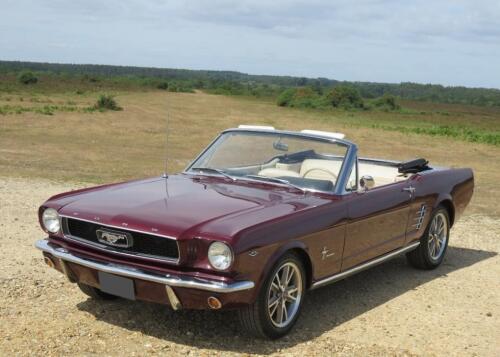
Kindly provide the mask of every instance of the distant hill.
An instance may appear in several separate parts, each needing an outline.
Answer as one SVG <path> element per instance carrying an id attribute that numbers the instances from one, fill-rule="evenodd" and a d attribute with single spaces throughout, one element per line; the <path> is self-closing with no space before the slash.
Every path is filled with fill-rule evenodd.
<path id="1" fill-rule="evenodd" d="M 112 77 L 129 77 L 162 79 L 168 81 L 186 82 L 192 88 L 208 89 L 223 94 L 251 94 L 276 95 L 289 87 L 310 87 L 319 92 L 341 85 L 349 85 L 357 88 L 364 98 L 376 98 L 386 94 L 390 94 L 405 99 L 445 103 L 468 104 L 483 106 L 500 106 L 500 89 L 472 88 L 460 86 L 453 87 L 440 85 L 422 84 L 406 82 L 397 84 L 366 82 L 349 82 L 323 78 L 311 78 L 287 76 L 255 75 L 232 71 L 193 70 L 164 68 L 123 66 L 82 64 L 66 64 L 12 61 L 0 61 L 0 74 L 17 73 L 23 70 L 61 75 Z"/>

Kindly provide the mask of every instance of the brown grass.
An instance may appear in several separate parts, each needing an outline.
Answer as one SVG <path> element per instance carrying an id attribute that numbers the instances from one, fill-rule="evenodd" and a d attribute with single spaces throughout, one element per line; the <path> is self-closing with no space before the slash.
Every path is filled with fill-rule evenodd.
<path id="1" fill-rule="evenodd" d="M 445 138 L 403 134 L 397 132 L 374 129 L 359 124 L 371 119 L 375 122 L 383 120 L 418 120 L 443 123 L 453 120 L 483 128 L 498 127 L 500 112 L 496 110 L 485 110 L 472 107 L 432 105 L 432 109 L 421 103 L 409 103 L 417 110 L 433 111 L 428 114 L 402 115 L 382 113 L 362 113 L 305 111 L 278 107 L 273 103 L 247 99 L 203 94 L 184 94 L 156 92 L 135 92 L 118 95 L 117 100 L 124 109 L 120 112 L 92 113 L 68 112 L 46 116 L 34 113 L 0 116 L 0 176 L 41 177 L 58 180 L 66 180 L 99 183 L 161 174 L 164 169 L 165 145 L 165 122 L 168 115 L 170 119 L 169 172 L 179 171 L 222 130 L 242 123 L 272 125 L 278 128 L 296 130 L 307 128 L 345 132 L 348 138 L 359 144 L 361 156 L 378 157 L 392 159 L 406 159 L 421 156 L 428 158 L 435 165 L 473 168 L 476 176 L 476 189 L 473 202 L 468 212 L 500 216 L 497 202 L 500 197 L 498 181 L 500 177 L 500 148 L 490 145 L 472 143 Z M 72 101 L 82 105 L 93 100 L 87 96 L 67 95 L 45 100 Z M 8 104 L 5 100 L 6 95 L 1 95 L 0 104 Z M 440 115 L 438 111 L 448 112 L 453 115 Z M 17 102 L 11 99 L 8 103 Z"/>

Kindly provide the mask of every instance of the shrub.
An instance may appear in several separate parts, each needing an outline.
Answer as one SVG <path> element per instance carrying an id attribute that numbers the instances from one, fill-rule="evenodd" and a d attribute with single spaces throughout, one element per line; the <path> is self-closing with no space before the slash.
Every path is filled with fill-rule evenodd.
<path id="1" fill-rule="evenodd" d="M 356 88 L 349 86 L 339 86 L 332 89 L 326 96 L 329 102 L 333 107 L 347 109 L 361 109 L 365 107 L 363 100 L 359 92 Z"/>
<path id="2" fill-rule="evenodd" d="M 319 96 L 314 90 L 309 87 L 301 87 L 296 89 L 291 106 L 295 107 L 306 108 L 318 108 L 317 102 L 319 98 Z"/>
<path id="3" fill-rule="evenodd" d="M 167 90 L 169 87 L 168 83 L 167 81 L 163 81 L 158 84 L 157 83 L 157 87 L 158 89 Z"/>
<path id="4" fill-rule="evenodd" d="M 52 115 L 54 114 L 54 110 L 58 108 L 55 106 L 46 105 L 40 108 L 35 109 L 35 112 L 40 114 L 47 115 Z"/>
<path id="5" fill-rule="evenodd" d="M 194 91 L 192 87 L 191 87 L 189 83 L 177 82 L 170 82 L 168 85 L 168 91 L 171 92 L 193 93 L 194 93 Z"/>
<path id="6" fill-rule="evenodd" d="M 295 90 L 294 88 L 290 88 L 285 90 L 278 96 L 277 101 L 277 105 L 280 106 L 290 106 L 295 94 Z"/>
<path id="7" fill-rule="evenodd" d="M 277 105 L 282 106 L 294 107 L 301 108 L 324 108 L 328 107 L 328 102 L 324 100 L 324 97 L 318 94 L 313 88 L 309 87 L 299 87 L 297 88 L 290 88 L 285 90 L 278 96 L 277 101 Z"/>
<path id="8" fill-rule="evenodd" d="M 397 103 L 396 98 L 395 96 L 388 94 L 384 94 L 382 97 L 378 98 L 372 102 L 373 106 L 379 109 L 386 111 L 391 111 L 400 110 L 401 108 L 399 104 Z"/>
<path id="9" fill-rule="evenodd" d="M 31 71 L 23 71 L 19 73 L 18 77 L 18 81 L 21 83 L 26 85 L 33 84 L 37 83 L 38 79 Z"/>
<path id="10" fill-rule="evenodd" d="M 107 110 L 111 110 L 118 111 L 123 109 L 118 105 L 113 96 L 104 94 L 101 94 L 98 99 L 95 105 L 94 104 L 94 108 L 101 111 Z"/>
<path id="11" fill-rule="evenodd" d="M 99 82 L 99 78 L 92 76 L 88 74 L 84 74 L 81 79 L 82 79 L 83 83 L 84 82 L 96 83 Z"/>
<path id="12" fill-rule="evenodd" d="M 356 88 L 345 86 L 340 86 L 334 88 L 325 94 L 320 94 L 315 87 L 306 87 L 290 88 L 283 91 L 277 98 L 277 105 L 284 106 L 302 108 L 327 109 L 332 107 L 346 109 L 350 110 L 355 109 L 369 109 L 365 105 L 363 100 Z"/>

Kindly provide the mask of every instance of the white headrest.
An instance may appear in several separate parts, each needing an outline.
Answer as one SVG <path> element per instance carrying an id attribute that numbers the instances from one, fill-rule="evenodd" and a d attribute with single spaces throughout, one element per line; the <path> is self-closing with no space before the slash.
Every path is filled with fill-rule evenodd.
<path id="1" fill-rule="evenodd" d="M 312 130 L 304 129 L 306 130 L 302 130 L 301 133 L 315 135 L 320 136 L 333 138 L 338 139 L 343 139 L 345 136 L 345 134 L 341 133 L 330 132 L 324 131 Z"/>
<path id="2" fill-rule="evenodd" d="M 274 130 L 276 129 L 272 126 L 267 126 L 249 125 L 239 125 L 238 128 L 245 129 L 250 129 L 267 130 Z"/>

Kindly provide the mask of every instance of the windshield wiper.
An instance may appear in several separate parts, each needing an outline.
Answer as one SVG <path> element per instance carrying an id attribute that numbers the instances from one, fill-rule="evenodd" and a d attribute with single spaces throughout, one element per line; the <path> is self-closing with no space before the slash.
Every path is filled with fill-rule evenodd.
<path id="1" fill-rule="evenodd" d="M 263 176 L 257 175 L 245 175 L 245 177 L 247 177 L 260 180 L 273 182 L 280 183 L 287 185 L 301 191 L 301 192 L 306 193 L 307 190 L 301 187 L 296 185 L 285 179 L 282 179 L 274 177 Z"/>
<path id="2" fill-rule="evenodd" d="M 219 174 L 223 176 L 232 180 L 232 181 L 236 181 L 237 179 L 234 177 L 228 174 L 222 170 L 216 168 L 200 167 L 192 167 L 194 168 L 190 168 L 190 170 L 198 171 L 202 173 L 205 171 L 206 172 L 214 172 Z"/>

